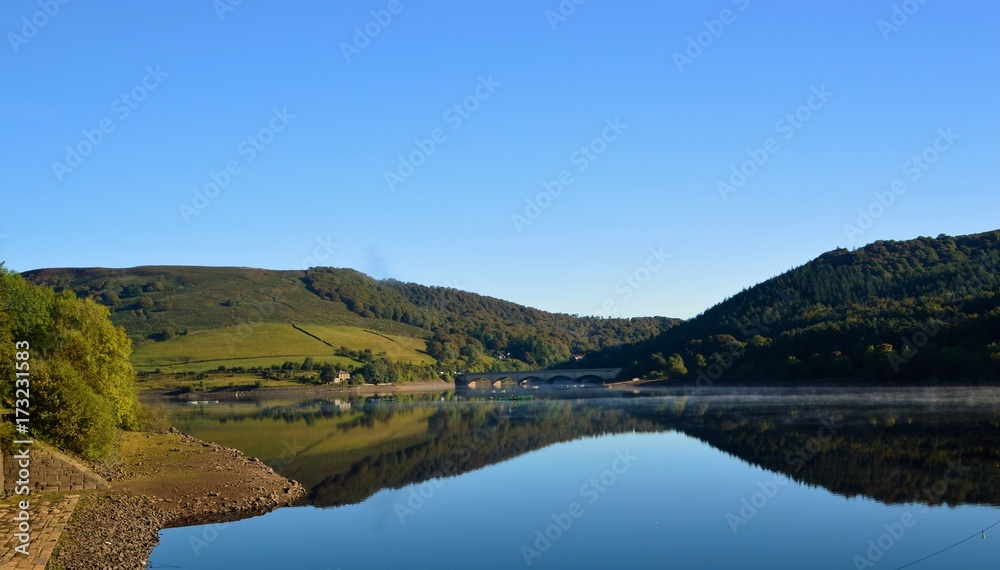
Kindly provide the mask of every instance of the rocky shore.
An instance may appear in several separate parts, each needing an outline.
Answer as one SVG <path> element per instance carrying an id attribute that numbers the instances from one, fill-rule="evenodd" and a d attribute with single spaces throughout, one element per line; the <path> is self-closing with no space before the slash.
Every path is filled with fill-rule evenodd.
<path id="1" fill-rule="evenodd" d="M 282 477 L 265 464 L 236 450 L 196 439 L 172 428 L 165 432 L 152 434 L 128 433 L 122 437 L 122 464 L 112 471 L 101 473 L 113 484 L 110 490 L 92 492 L 82 497 L 58 543 L 50 568 L 79 569 L 145 569 L 151 551 L 158 541 L 158 531 L 164 528 L 231 521 L 265 513 L 282 506 L 289 505 L 307 493 L 300 484 Z"/>

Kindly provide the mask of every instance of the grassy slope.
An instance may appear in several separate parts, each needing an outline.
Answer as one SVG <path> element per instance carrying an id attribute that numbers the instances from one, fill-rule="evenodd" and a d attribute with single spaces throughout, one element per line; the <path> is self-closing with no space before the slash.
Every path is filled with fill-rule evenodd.
<path id="1" fill-rule="evenodd" d="M 210 330 L 180 336 L 165 342 L 144 343 L 136 348 L 132 360 L 138 370 L 186 371 L 215 369 L 221 364 L 229 368 L 239 366 L 263 366 L 282 363 L 288 360 L 300 362 L 306 357 L 313 357 L 316 362 L 330 362 L 339 366 L 359 363 L 348 358 L 334 355 L 334 348 L 293 328 L 290 324 L 264 323 L 257 325 Z M 423 339 L 405 336 L 371 332 L 358 327 L 315 325 L 299 325 L 310 333 L 324 340 L 334 347 L 344 346 L 353 350 L 371 349 L 374 353 L 385 352 L 394 360 L 418 363 L 433 363 L 432 359 L 424 353 L 425 343 Z"/>
<path id="2" fill-rule="evenodd" d="M 335 349 L 291 327 L 294 323 L 336 347 L 344 346 L 354 350 L 370 349 L 376 353 L 384 351 L 393 359 L 416 363 L 429 363 L 433 360 L 424 353 L 427 331 L 397 322 L 363 318 L 349 311 L 341 304 L 325 301 L 307 290 L 301 280 L 303 271 L 276 271 L 245 268 L 220 268 L 165 266 L 145 266 L 131 269 L 46 269 L 24 273 L 29 280 L 60 288 L 69 288 L 82 295 L 110 288 L 120 289 L 133 284 L 141 287 L 151 283 L 161 283 L 163 290 L 148 290 L 134 297 L 123 297 L 112 313 L 112 320 L 126 329 L 135 344 L 133 362 L 139 370 L 160 370 L 175 372 L 210 370 L 220 366 L 266 366 L 290 360 L 300 362 L 307 356 L 340 366 L 360 363 L 333 354 Z M 148 338 L 168 328 L 189 333 L 163 342 L 154 342 Z M 140 308 L 139 298 L 144 296 L 153 301 L 154 307 Z"/>

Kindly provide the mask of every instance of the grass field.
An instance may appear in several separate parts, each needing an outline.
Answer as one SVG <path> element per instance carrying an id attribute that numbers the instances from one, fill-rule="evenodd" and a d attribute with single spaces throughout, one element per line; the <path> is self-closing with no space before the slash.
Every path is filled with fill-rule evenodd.
<path id="1" fill-rule="evenodd" d="M 276 379 L 264 380 L 256 374 L 244 373 L 215 373 L 201 379 L 191 376 L 168 374 L 141 376 L 137 378 L 136 386 L 140 391 L 157 390 L 173 391 L 186 387 L 195 388 L 204 385 L 206 391 L 221 388 L 243 388 L 249 390 L 255 388 L 255 384 L 259 382 L 264 386 L 271 387 L 296 386 L 303 386 L 300 382 L 290 379 Z"/>
<path id="2" fill-rule="evenodd" d="M 288 361 L 299 362 L 310 356 L 318 363 L 329 362 L 342 368 L 350 364 L 361 366 L 359 362 L 334 354 L 336 348 L 343 346 L 352 350 L 370 349 L 375 353 L 385 352 L 392 360 L 430 365 L 434 361 L 422 351 L 427 347 L 424 339 L 407 336 L 381 333 L 358 327 L 302 324 L 298 326 L 326 342 L 316 339 L 288 324 L 276 323 L 264 323 L 197 332 L 164 341 L 139 345 L 132 354 L 133 363 L 139 371 L 183 372 L 213 370 L 223 365 L 228 368 L 237 367 L 268 366 Z"/>

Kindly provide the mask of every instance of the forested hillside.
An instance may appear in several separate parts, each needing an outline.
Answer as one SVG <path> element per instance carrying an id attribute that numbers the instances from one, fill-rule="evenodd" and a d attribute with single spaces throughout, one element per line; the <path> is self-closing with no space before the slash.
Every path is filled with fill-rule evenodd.
<path id="1" fill-rule="evenodd" d="M 510 360 L 508 368 L 524 365 L 531 367 L 546 367 L 569 361 L 573 356 L 646 339 L 680 322 L 676 319 L 649 317 L 626 319 L 609 319 L 550 313 L 502 300 L 450 288 L 426 286 L 392 280 L 378 281 L 353 270 L 322 268 L 313 268 L 308 271 L 304 279 L 311 291 L 324 298 L 344 305 L 349 310 L 363 317 L 395 321 L 430 331 L 427 352 L 439 362 L 463 361 L 467 369 L 475 370 L 483 356 Z"/>
<path id="2" fill-rule="evenodd" d="M 740 293 L 655 338 L 596 356 L 589 363 L 622 363 L 635 375 L 676 379 L 682 383 L 703 385 L 773 379 L 835 378 L 862 375 L 874 381 L 973 380 L 1000 375 L 1000 230 L 980 234 L 956 237 L 920 238 L 908 241 L 880 241 L 854 251 L 838 249 Z"/>
<path id="3" fill-rule="evenodd" d="M 253 371 L 294 366 L 308 358 L 318 365 L 360 369 L 393 362 L 400 373 L 404 364 L 430 366 L 444 371 L 541 368 L 571 362 L 576 355 L 649 339 L 680 321 L 667 318 L 606 319 L 555 314 L 472 293 L 390 280 L 376 280 L 351 269 L 316 268 L 305 271 L 276 271 L 248 268 L 150 266 L 127 269 L 81 268 L 36 270 L 24 273 L 25 279 L 94 300 L 110 308 L 112 321 L 123 326 L 137 346 L 134 361 L 141 371 L 188 372 L 221 368 Z"/>

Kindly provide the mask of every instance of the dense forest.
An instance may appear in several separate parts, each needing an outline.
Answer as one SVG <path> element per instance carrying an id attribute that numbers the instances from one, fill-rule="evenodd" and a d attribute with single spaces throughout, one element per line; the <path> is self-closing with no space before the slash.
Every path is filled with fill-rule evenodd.
<path id="1" fill-rule="evenodd" d="M 779 379 L 795 382 L 803 379 L 861 377 L 877 382 L 948 381 L 975 381 L 1000 375 L 1000 231 L 957 237 L 920 238 L 908 241 L 879 241 L 854 251 L 838 249 L 740 293 L 655 338 L 589 357 L 585 364 L 621 364 L 630 375 L 670 379 L 683 384 L 703 386 L 718 383 L 743 383 Z"/>
<path id="2" fill-rule="evenodd" d="M 430 331 L 427 352 L 445 367 L 457 362 L 462 369 L 478 371 L 486 368 L 484 355 L 504 362 L 491 364 L 500 370 L 543 368 L 571 361 L 574 356 L 647 339 L 680 322 L 676 319 L 649 317 L 626 319 L 610 319 L 550 313 L 498 299 L 450 288 L 426 286 L 392 280 L 379 281 L 351 269 L 314 268 L 307 271 L 304 280 L 311 291 L 324 298 L 344 305 L 349 310 L 363 317 L 395 321 Z"/>
<path id="3" fill-rule="evenodd" d="M 16 414 L 27 419 L 28 436 L 43 438 L 63 448 L 80 454 L 89 459 L 100 459 L 109 455 L 114 448 L 117 429 L 138 427 L 141 412 L 134 385 L 135 373 L 129 361 L 132 346 L 123 330 L 110 322 L 108 309 L 88 299 L 78 299 L 70 290 L 57 294 L 52 289 L 27 283 L 19 275 L 9 272 L 0 263 L 0 403 L 0 407 L 12 410 L 16 407 L 27 411 L 28 415 Z M 12 430 L 14 422 L 4 421 L 5 430 Z M 4 430 L 4 439 L 11 439 L 12 433 Z"/>

